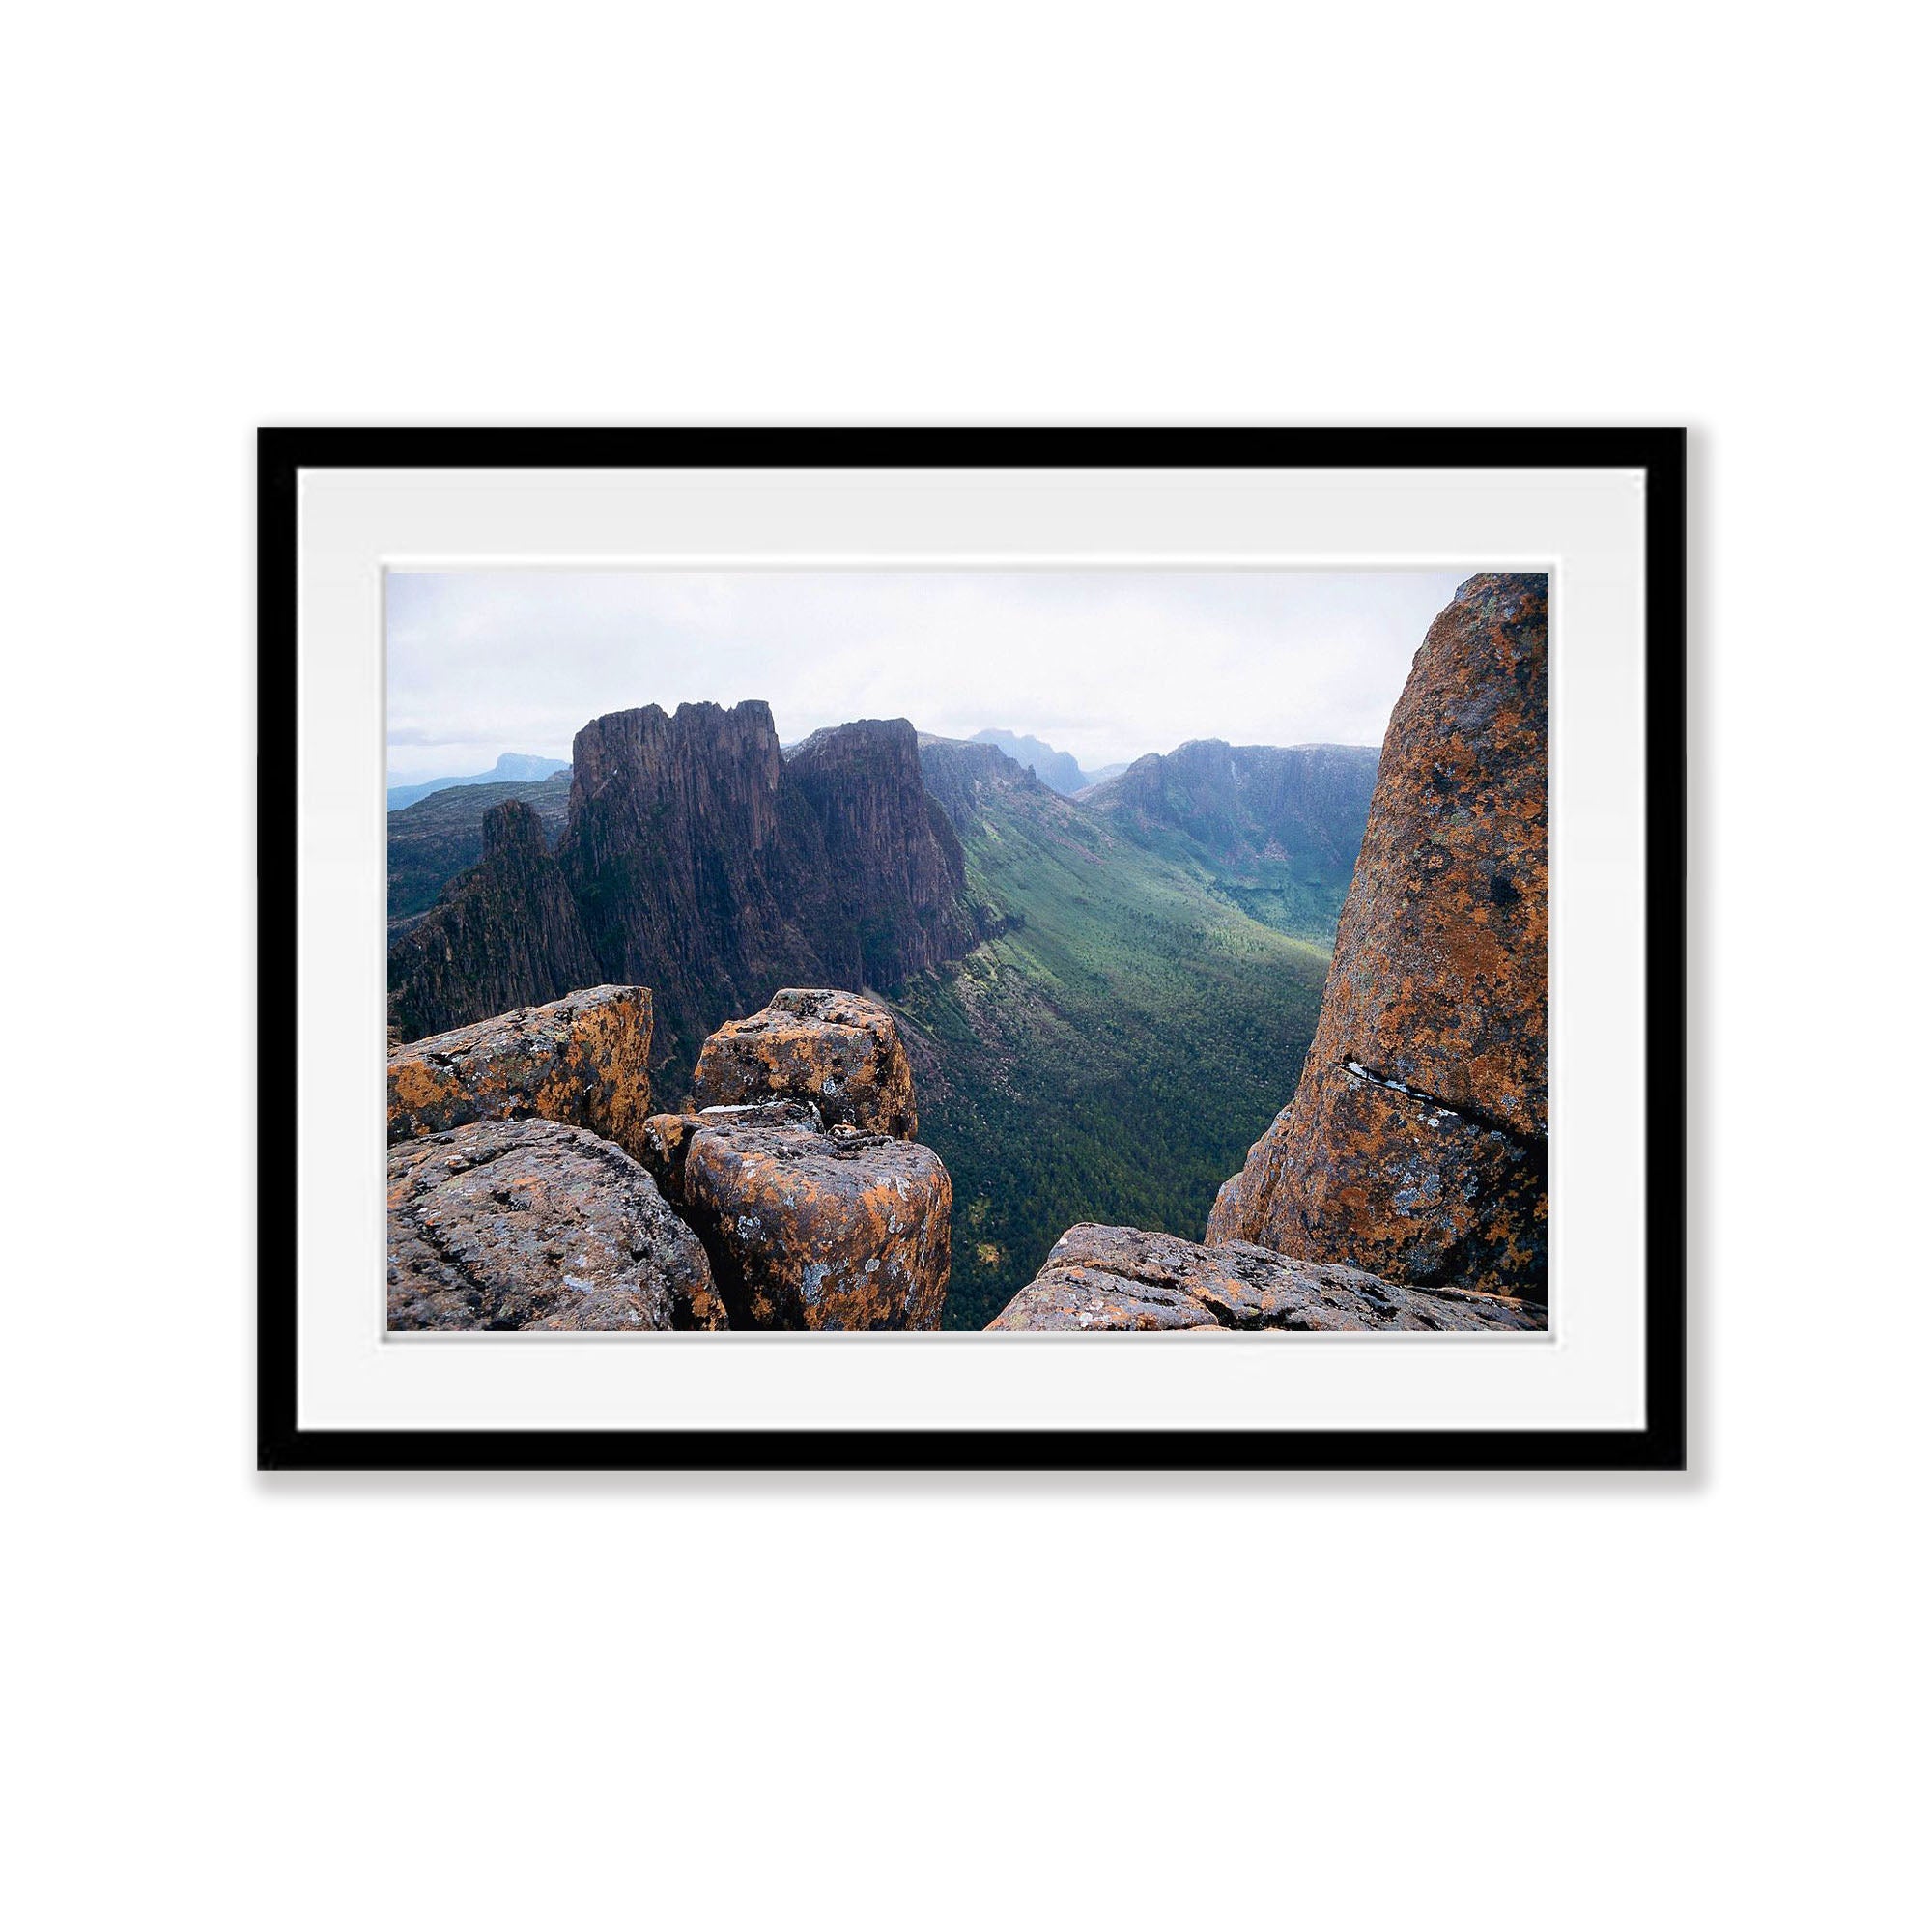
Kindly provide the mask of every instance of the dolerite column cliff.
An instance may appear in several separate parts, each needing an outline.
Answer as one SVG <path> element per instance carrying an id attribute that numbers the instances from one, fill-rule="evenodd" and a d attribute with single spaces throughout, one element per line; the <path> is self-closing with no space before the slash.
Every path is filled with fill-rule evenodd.
<path id="1" fill-rule="evenodd" d="M 446 888 L 436 905 L 393 943 L 389 954 L 390 1019 L 406 1042 L 466 1024 L 481 1016 L 546 1003 L 603 980 L 562 873 L 549 850 L 543 823 L 528 805 L 512 800 L 490 809 L 482 822 L 483 855 L 479 864 Z"/>
<path id="2" fill-rule="evenodd" d="M 680 705 L 673 715 L 655 705 L 595 718 L 575 736 L 570 818 L 557 853 L 596 953 L 616 980 L 653 987 L 659 1034 L 671 1058 L 688 1065 L 709 1026 L 726 1011 L 760 1007 L 774 988 L 791 979 L 824 980 L 817 937 L 829 921 L 823 836 L 808 810 L 785 791 L 778 735 L 768 704 L 752 699 L 727 709 L 709 702 Z"/>
<path id="3" fill-rule="evenodd" d="M 822 829 L 839 924 L 857 942 L 858 955 L 838 981 L 893 986 L 911 974 L 964 955 L 979 936 L 965 905 L 964 853 L 948 814 L 925 789 L 916 730 L 906 719 L 860 721 L 816 732 L 791 753 L 786 763 L 786 781 L 802 795 Z"/>
<path id="4" fill-rule="evenodd" d="M 1220 1192 L 1208 1227 L 1209 1241 L 1249 1241 L 1296 1259 L 1351 1264 L 1397 1283 L 1467 1287 L 1548 1301 L 1548 579 L 1537 574 L 1472 577 L 1432 624 L 1389 725 L 1361 852 L 1341 918 L 1320 1022 L 1293 1100 Z"/>

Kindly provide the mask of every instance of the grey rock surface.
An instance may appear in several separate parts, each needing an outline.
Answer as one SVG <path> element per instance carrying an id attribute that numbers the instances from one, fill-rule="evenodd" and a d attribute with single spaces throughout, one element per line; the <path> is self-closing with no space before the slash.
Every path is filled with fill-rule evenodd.
<path id="1" fill-rule="evenodd" d="M 1139 1229 L 1081 1224 L 1060 1237 L 1037 1277 L 987 1326 L 1004 1331 L 1184 1330 L 1215 1328 L 1229 1331 L 1539 1330 L 1548 1324 L 1544 1309 L 1509 1299 L 1455 1290 L 1429 1292 L 1403 1287 L 1349 1266 L 1294 1260 L 1244 1242 L 1224 1242 L 1208 1246 Z"/>
<path id="2" fill-rule="evenodd" d="M 388 1154 L 388 1327 L 393 1330 L 439 1329 L 664 1330 L 726 1326 L 702 1244 L 667 1205 L 649 1174 L 620 1149 L 581 1128 L 543 1120 L 484 1122 L 393 1146 Z"/>

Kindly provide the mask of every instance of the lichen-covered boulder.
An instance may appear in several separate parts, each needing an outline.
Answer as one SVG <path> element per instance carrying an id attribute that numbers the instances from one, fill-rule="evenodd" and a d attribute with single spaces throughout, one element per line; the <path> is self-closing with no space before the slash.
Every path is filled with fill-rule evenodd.
<path id="1" fill-rule="evenodd" d="M 1457 1285 L 1548 1301 L 1548 577 L 1482 574 L 1467 581 L 1431 626 L 1387 730 L 1366 834 L 1341 919 L 1320 1021 L 1293 1097 L 1221 1191 L 1207 1228 L 1209 1241 L 1247 1240 L 1299 1259 L 1349 1263 L 1410 1286 Z"/>
<path id="2" fill-rule="evenodd" d="M 938 1326 L 950 1279 L 952 1183 L 941 1159 L 926 1147 L 840 1123 L 826 1128 L 808 1104 L 781 1102 L 654 1117 L 644 1127 L 645 1158 L 667 1195 L 702 1240 L 733 1327 L 830 1330 L 932 1329 Z"/>
<path id="3" fill-rule="evenodd" d="M 541 1118 L 582 1126 L 633 1151 L 651 1106 L 649 1062 L 652 1033 L 652 994 L 642 986 L 601 985 L 572 994 L 545 1006 L 522 1009 L 393 1049 L 388 1058 L 388 1138 L 391 1144 L 480 1121 Z"/>
<path id="4" fill-rule="evenodd" d="M 654 1330 L 724 1327 L 726 1321 L 702 1245 L 667 1205 L 650 1176 L 618 1148 L 582 1129 L 541 1120 L 479 1122 L 392 1146 L 388 1157 L 388 1325 L 392 1330 L 484 1329 Z"/>
<path id="5" fill-rule="evenodd" d="M 773 1099 L 810 1100 L 828 1125 L 842 1123 L 911 1140 L 919 1129 L 911 1065 L 894 1015 L 877 1002 L 840 990 L 789 988 L 779 991 L 759 1013 L 726 1023 L 705 1040 L 693 1078 L 693 1095 L 699 1108 L 748 1104 Z"/>
<path id="6" fill-rule="evenodd" d="M 1245 1243 L 1200 1244 L 1137 1229 L 1082 1224 L 1060 1237 L 1040 1272 L 987 1326 L 997 1331 L 1216 1330 L 1231 1332 L 1535 1330 L 1548 1325 L 1544 1309 L 1524 1302 L 1452 1289 L 1420 1291 L 1394 1284 L 1355 1268 L 1298 1261 Z"/>

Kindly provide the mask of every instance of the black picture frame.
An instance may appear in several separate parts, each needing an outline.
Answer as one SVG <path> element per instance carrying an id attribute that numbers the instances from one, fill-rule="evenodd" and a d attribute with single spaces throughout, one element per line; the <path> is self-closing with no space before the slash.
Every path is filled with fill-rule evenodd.
<path id="1" fill-rule="evenodd" d="M 298 834 L 295 768 L 298 472 L 321 468 L 540 469 L 795 467 L 1616 469 L 1645 471 L 1646 1058 L 1645 1424 L 1629 1430 L 827 1431 L 316 1430 L 298 1426 L 296 1234 L 288 1215 L 258 1213 L 257 1348 L 258 1467 L 263 1470 L 1635 1470 L 1683 1471 L 1687 1459 L 1686 1087 L 1686 433 L 1679 428 L 1385 429 L 385 429 L 278 427 L 258 431 L 258 983 L 288 982 L 295 957 Z M 290 1138 L 258 1132 L 258 1200 L 294 1197 Z M 284 1065 L 262 1003 L 258 1123 L 287 1109 Z"/>

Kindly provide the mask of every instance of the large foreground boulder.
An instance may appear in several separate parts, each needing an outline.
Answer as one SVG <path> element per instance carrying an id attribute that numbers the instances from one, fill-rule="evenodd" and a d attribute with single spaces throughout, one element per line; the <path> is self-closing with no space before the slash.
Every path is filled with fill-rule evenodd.
<path id="1" fill-rule="evenodd" d="M 616 1147 L 582 1129 L 546 1121 L 483 1122 L 392 1147 L 388 1156 L 388 1325 L 392 1330 L 474 1329 L 656 1330 L 725 1326 L 704 1250 L 693 1233 L 668 1208 L 649 1174 Z"/>
<path id="2" fill-rule="evenodd" d="M 1351 1264 L 1410 1286 L 1458 1285 L 1548 1301 L 1548 578 L 1537 574 L 1472 577 L 1432 624 L 1387 730 L 1366 834 L 1340 923 L 1321 1017 L 1293 1098 L 1221 1191 L 1207 1228 L 1209 1241 L 1248 1240 L 1295 1258 Z"/>
<path id="3" fill-rule="evenodd" d="M 393 1143 L 486 1120 L 545 1119 L 582 1126 L 636 1152 L 642 1124 L 651 1112 L 649 1065 L 653 1002 L 648 988 L 603 984 L 541 1007 L 519 1009 L 393 1050 L 388 1059 L 388 1140 Z"/>
<path id="4" fill-rule="evenodd" d="M 789 988 L 779 991 L 759 1013 L 726 1023 L 706 1039 L 693 1077 L 693 1095 L 699 1109 L 783 1099 L 810 1101 L 826 1124 L 843 1123 L 907 1140 L 916 1136 L 918 1124 L 911 1066 L 895 1019 L 888 1009 L 871 1000 L 840 990 Z"/>
<path id="5" fill-rule="evenodd" d="M 1036 1280 L 1016 1295 L 988 1327 L 1000 1331 L 1196 1330 L 1291 1332 L 1401 1330 L 1537 1330 L 1548 1324 L 1544 1310 L 1523 1302 L 1454 1290 L 1424 1292 L 1394 1284 L 1352 1267 L 1297 1261 L 1246 1243 L 1199 1244 L 1136 1229 L 1082 1224 L 1063 1235 Z"/>
<path id="6" fill-rule="evenodd" d="M 809 1104 L 781 1102 L 653 1118 L 644 1127 L 645 1159 L 668 1196 L 702 1239 L 733 1327 L 818 1330 L 921 1330 L 937 1328 L 950 1280 L 952 1183 L 940 1157 L 923 1146 L 841 1124 L 826 1129 Z"/>

